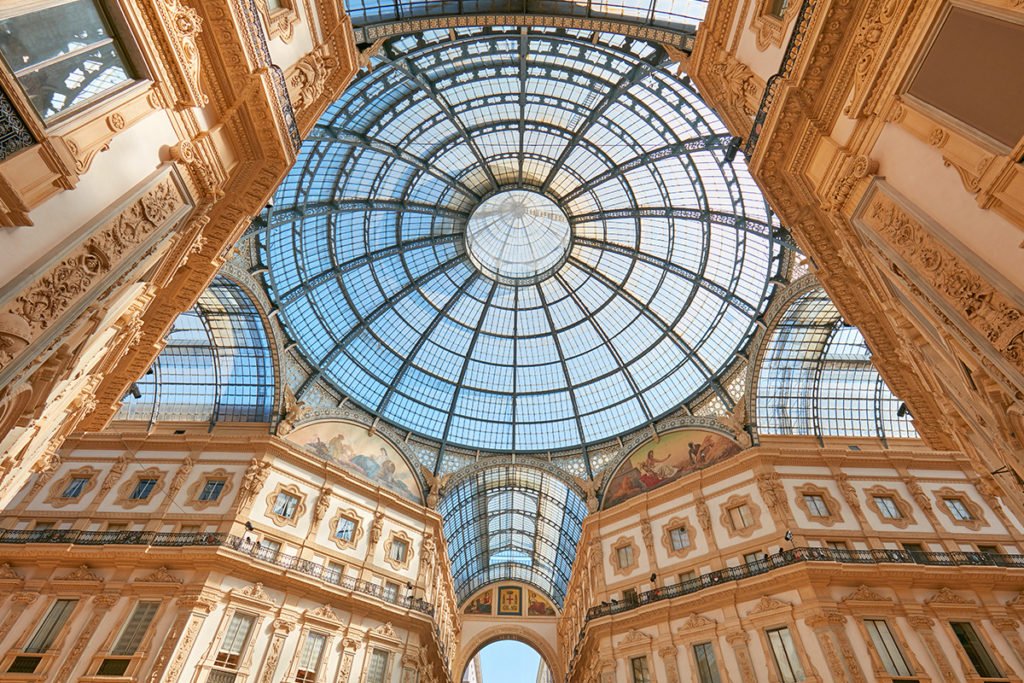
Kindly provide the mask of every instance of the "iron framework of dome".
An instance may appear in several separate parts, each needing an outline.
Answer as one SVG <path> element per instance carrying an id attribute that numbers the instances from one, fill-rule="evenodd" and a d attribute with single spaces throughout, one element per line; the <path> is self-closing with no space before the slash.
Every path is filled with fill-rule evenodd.
<path id="1" fill-rule="evenodd" d="M 362 407 L 399 427 L 441 443 L 494 452 L 535 452 L 577 448 L 635 430 L 712 389 L 730 409 L 734 400 L 719 384 L 746 346 L 785 269 L 785 236 L 741 161 L 726 160 L 731 136 L 685 80 L 676 76 L 661 47 L 628 37 L 568 30 L 491 27 L 429 32 L 387 40 L 366 72 L 328 109 L 303 146 L 297 162 L 258 225 L 267 285 L 287 332 L 316 371 L 296 389 L 299 397 L 321 378 Z M 551 270 L 524 268 L 510 279 L 496 275 L 466 238 L 471 216 L 489 199 L 512 192 L 528 193 L 558 208 L 571 231 Z M 528 262 L 532 240 L 490 230 L 491 254 L 500 261 Z M 556 215 L 547 208 L 523 210 L 554 249 L 562 232 L 536 217 Z"/>

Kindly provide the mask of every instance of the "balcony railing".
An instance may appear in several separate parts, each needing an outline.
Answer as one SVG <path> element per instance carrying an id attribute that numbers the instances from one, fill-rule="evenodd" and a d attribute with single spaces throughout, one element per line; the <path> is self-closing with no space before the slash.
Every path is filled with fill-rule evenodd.
<path id="1" fill-rule="evenodd" d="M 633 610 L 643 605 L 694 593 L 721 584 L 761 575 L 782 567 L 809 562 L 834 562 L 858 564 L 912 564 L 938 566 L 998 566 L 1024 569 L 1024 555 L 1016 555 L 970 552 L 925 552 L 882 549 L 870 550 L 849 550 L 813 547 L 800 547 L 780 552 L 763 559 L 737 566 L 711 572 L 681 583 L 661 587 L 638 594 L 635 600 L 618 600 L 592 607 L 587 614 L 587 620 Z"/>
<path id="2" fill-rule="evenodd" d="M 29 129 L 9 98 L 6 93 L 0 90 L 0 161 L 34 144 L 35 140 Z"/>
<path id="3" fill-rule="evenodd" d="M 744 154 L 748 160 L 753 154 L 761 133 L 764 122 L 775 99 L 780 82 L 792 74 L 800 51 L 805 39 L 806 34 L 814 15 L 814 11 L 819 0 L 803 0 L 797 15 L 794 26 L 787 45 L 779 71 L 768 79 L 749 135 L 743 148 Z"/>
<path id="4" fill-rule="evenodd" d="M 27 544 L 31 543 L 64 544 L 91 546 L 108 545 L 127 545 L 157 547 L 225 547 L 251 557 L 256 560 L 312 577 L 343 590 L 356 592 L 375 597 L 385 602 L 433 616 L 434 607 L 422 599 L 399 595 L 399 591 L 383 587 L 364 580 L 342 575 L 340 571 L 322 564 L 279 552 L 247 539 L 224 533 L 169 533 L 149 531 L 86 531 L 70 529 L 51 530 L 0 530 L 0 544 Z"/>

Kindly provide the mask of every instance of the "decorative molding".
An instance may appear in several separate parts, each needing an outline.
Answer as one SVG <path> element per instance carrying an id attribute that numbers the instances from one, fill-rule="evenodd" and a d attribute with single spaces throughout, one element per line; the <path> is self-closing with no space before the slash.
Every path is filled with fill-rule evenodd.
<path id="1" fill-rule="evenodd" d="M 947 587 L 942 587 L 938 592 L 924 600 L 925 604 L 932 605 L 937 604 L 946 605 L 973 606 L 978 605 L 976 601 L 965 598 L 955 593 Z"/>
<path id="2" fill-rule="evenodd" d="M 361 519 L 356 511 L 351 509 L 339 509 L 337 513 L 330 521 L 330 537 L 341 550 L 355 548 L 363 533 L 363 527 Z M 338 538 L 336 534 L 338 525 L 342 519 L 346 519 L 354 523 L 351 541 Z"/>
<path id="3" fill-rule="evenodd" d="M 244 475 L 238 499 L 239 509 L 244 511 L 248 509 L 256 495 L 263 487 L 269 475 L 271 463 L 254 458 L 250 463 Z"/>
<path id="4" fill-rule="evenodd" d="M 55 508 L 80 502 L 86 494 L 96 487 L 100 471 L 90 466 L 84 466 L 68 472 L 51 486 L 48 494 L 43 503 Z M 83 486 L 77 497 L 65 498 L 61 495 L 73 479 L 85 477 L 89 479 Z"/>
<path id="5" fill-rule="evenodd" d="M 628 575 L 639 566 L 639 548 L 633 537 L 622 536 L 613 542 L 609 556 L 609 561 L 614 575 Z M 632 549 L 629 565 L 624 566 L 620 566 L 619 557 L 619 550 L 628 547 Z"/>
<path id="6" fill-rule="evenodd" d="M 199 511 L 218 506 L 225 500 L 233 489 L 233 473 L 223 468 L 218 468 L 213 470 L 201 472 L 197 480 L 190 485 L 187 494 L 186 506 Z M 200 500 L 199 497 L 209 480 L 224 480 L 224 485 L 217 499 L 210 500 Z"/>
<path id="7" fill-rule="evenodd" d="M 841 506 L 828 489 L 822 486 L 808 482 L 795 489 L 795 504 L 804 514 L 809 522 L 827 527 L 831 527 L 838 523 L 844 523 Z M 822 498 L 829 514 L 824 517 L 812 514 L 804 497 L 808 495 L 815 495 Z"/>
<path id="8" fill-rule="evenodd" d="M 134 473 L 130 479 L 121 484 L 118 490 L 118 495 L 113 504 L 129 509 L 150 504 L 155 500 L 157 494 L 161 491 L 163 480 L 167 473 L 158 467 L 152 466 Z M 138 484 L 142 479 L 156 479 L 156 483 L 152 488 L 146 498 L 135 499 L 129 498 Z"/>
<path id="9" fill-rule="evenodd" d="M 166 173 L 117 215 L 91 233 L 90 237 L 22 290 L 20 294 L 0 308 L 0 385 L 5 379 L 2 374 L 29 346 L 40 338 L 102 281 L 120 268 L 126 257 L 167 224 L 172 217 L 186 208 L 186 197 L 174 177 Z"/>
<path id="10" fill-rule="evenodd" d="M 166 566 L 161 566 L 146 576 L 136 579 L 134 583 L 172 583 L 179 584 L 183 583 L 183 579 L 176 577 L 169 572 Z"/>
<path id="11" fill-rule="evenodd" d="M 92 571 L 87 565 L 83 564 L 78 567 L 67 574 L 54 579 L 60 581 L 79 582 L 85 582 L 104 583 L 103 579 Z"/>
<path id="12" fill-rule="evenodd" d="M 306 510 L 305 501 L 306 497 L 297 485 L 280 482 L 276 487 L 266 498 L 266 515 L 277 527 L 296 527 L 298 519 L 302 517 Z M 280 494 L 288 495 L 297 499 L 295 510 L 289 518 L 274 511 L 276 500 Z"/>
<path id="13" fill-rule="evenodd" d="M 9 563 L 5 562 L 0 565 L 0 579 L 5 581 L 10 580 L 20 581 L 24 578 L 16 572 Z"/>
<path id="14" fill-rule="evenodd" d="M 751 24 L 755 37 L 756 46 L 759 51 L 764 52 L 773 46 L 782 47 L 784 38 L 796 15 L 801 2 L 792 1 L 788 2 L 782 17 L 775 16 L 771 10 L 776 0 L 759 0 L 754 9 Z"/>
<path id="15" fill-rule="evenodd" d="M 953 525 L 967 528 L 973 531 L 978 531 L 984 526 L 988 526 L 988 522 L 981 506 L 971 499 L 967 492 L 958 490 L 946 486 L 932 492 L 935 499 L 936 507 L 949 518 Z M 963 503 L 971 518 L 966 520 L 957 518 L 946 503 L 947 499 L 955 499 Z"/>
<path id="16" fill-rule="evenodd" d="M 342 623 L 341 620 L 332 608 L 328 605 L 325 604 L 313 610 L 307 610 L 304 616 L 329 622 L 333 624 L 338 624 Z"/>
<path id="17" fill-rule="evenodd" d="M 409 569 L 414 554 L 412 537 L 401 530 L 392 530 L 388 538 L 384 544 L 384 561 L 395 570 Z M 406 548 L 404 560 L 400 561 L 396 560 L 391 557 L 391 552 L 396 542 L 401 542 L 405 544 Z"/>
<path id="18" fill-rule="evenodd" d="M 680 559 L 684 558 L 694 550 L 695 542 L 695 529 L 688 516 L 673 516 L 662 528 L 662 534 L 661 538 L 663 546 L 669 556 Z M 674 549 L 672 541 L 672 531 L 679 528 L 684 528 L 686 531 L 688 543 L 685 547 L 678 549 Z"/>
<path id="19" fill-rule="evenodd" d="M 267 603 L 276 604 L 273 599 L 265 590 L 262 582 L 256 582 L 238 591 L 238 595 L 258 601 Z"/>
<path id="20" fill-rule="evenodd" d="M 855 602 L 859 601 L 868 602 L 892 602 L 892 599 L 884 596 L 878 593 L 864 584 L 862 584 L 851 593 L 842 599 L 842 602 Z"/>
<path id="21" fill-rule="evenodd" d="M 709 628 L 716 626 L 717 622 L 707 617 L 692 612 L 690 615 L 677 630 L 677 634 L 682 632 Z"/>
<path id="22" fill-rule="evenodd" d="M 911 505 L 897 490 L 880 485 L 876 485 L 863 490 L 866 498 L 867 507 L 875 513 L 880 523 L 893 526 L 899 529 L 904 529 L 917 523 Z M 878 506 L 875 497 L 887 497 L 892 499 L 901 516 L 895 519 L 884 516 Z"/>
<path id="23" fill-rule="evenodd" d="M 755 606 L 747 612 L 746 616 L 750 616 L 792 608 L 791 604 L 778 599 L 767 596 L 762 596 Z"/>
<path id="24" fill-rule="evenodd" d="M 761 528 L 761 508 L 755 504 L 750 494 L 732 494 L 725 502 L 720 505 L 720 516 L 719 521 L 729 538 L 748 538 Z M 750 512 L 751 524 L 738 529 L 734 527 L 730 512 L 745 504 Z"/>

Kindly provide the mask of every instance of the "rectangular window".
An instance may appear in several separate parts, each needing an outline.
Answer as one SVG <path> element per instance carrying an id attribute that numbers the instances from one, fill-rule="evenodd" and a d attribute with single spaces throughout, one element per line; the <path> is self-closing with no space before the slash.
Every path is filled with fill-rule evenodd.
<path id="1" fill-rule="evenodd" d="M 144 478 L 138 480 L 135 487 L 132 491 L 129 497 L 130 500 L 147 500 L 157 484 L 157 479 L 151 478 Z"/>
<path id="2" fill-rule="evenodd" d="M 620 569 L 629 569 L 633 564 L 633 547 L 630 545 L 617 548 L 616 553 L 618 565 Z"/>
<path id="3" fill-rule="evenodd" d="M 284 492 L 278 492 L 273 508 L 273 513 L 287 519 L 291 519 L 295 514 L 299 501 L 297 497 Z"/>
<path id="4" fill-rule="evenodd" d="M 41 118 L 45 121 L 95 98 L 121 88 L 135 79 L 122 47 L 114 37 L 110 22 L 98 0 L 43 0 L 27 3 L 31 10 L 6 10 L 0 7 L 0 56 L 12 72 Z"/>
<path id="5" fill-rule="evenodd" d="M 295 678 L 295 683 L 315 683 L 326 641 L 326 635 L 314 632 L 308 632 L 300 654 L 298 667 Z"/>
<path id="6" fill-rule="evenodd" d="M 970 622 L 951 622 L 950 625 L 979 676 L 983 678 L 1001 678 L 1002 674 L 995 664 L 980 638 Z"/>
<path id="7" fill-rule="evenodd" d="M 46 531 L 54 529 L 55 523 L 50 521 L 44 521 L 40 522 L 36 522 L 33 527 L 32 531 Z"/>
<path id="8" fill-rule="evenodd" d="M 826 541 L 826 546 L 831 549 L 836 550 L 848 550 L 849 548 L 845 541 Z"/>
<path id="9" fill-rule="evenodd" d="M 258 543 L 259 557 L 263 559 L 271 560 L 275 559 L 280 552 L 281 548 L 281 543 L 277 541 L 267 539 L 263 539 Z"/>
<path id="10" fill-rule="evenodd" d="M 373 648 L 367 668 L 366 683 L 384 683 L 389 659 L 390 653 L 384 650 Z"/>
<path id="11" fill-rule="evenodd" d="M 786 626 L 765 631 L 782 683 L 796 683 L 804 680 L 805 676 L 791 634 Z"/>
<path id="12" fill-rule="evenodd" d="M 674 528 L 670 530 L 670 539 L 673 552 L 674 551 L 679 551 L 689 547 L 690 545 L 690 540 L 688 530 L 685 526 Z"/>
<path id="13" fill-rule="evenodd" d="M 692 646 L 697 666 L 697 670 L 700 683 L 720 683 L 721 679 L 719 673 L 712 643 L 708 642 Z"/>
<path id="14" fill-rule="evenodd" d="M 160 605 L 160 601 L 140 601 L 136 605 L 112 650 L 111 655 L 130 656 L 136 653 Z"/>
<path id="15" fill-rule="evenodd" d="M 893 676 L 910 676 L 914 673 L 904 657 L 902 652 L 891 632 L 886 621 L 881 619 L 865 619 L 865 625 L 875 648 L 887 672 Z"/>
<path id="16" fill-rule="evenodd" d="M 254 616 L 235 612 L 225 633 L 215 660 L 214 664 L 228 669 L 237 669 L 241 655 L 246 645 L 255 620 Z"/>
<path id="17" fill-rule="evenodd" d="M 772 16 L 778 19 L 784 18 L 788 6 L 789 0 L 768 0 L 767 13 Z"/>
<path id="18" fill-rule="evenodd" d="M 399 587 L 397 583 L 388 581 L 384 583 L 383 591 L 384 599 L 391 601 L 395 601 L 398 596 Z"/>
<path id="19" fill-rule="evenodd" d="M 339 519 L 335 532 L 335 537 L 340 540 L 347 542 L 352 542 L 354 538 L 354 534 L 356 526 L 356 521 L 346 517 L 342 516 Z"/>
<path id="20" fill-rule="evenodd" d="M 90 481 L 90 477 L 74 477 L 67 485 L 61 495 L 62 498 L 67 499 L 72 499 L 77 498 L 81 495 L 86 484 Z"/>
<path id="21" fill-rule="evenodd" d="M 803 497 L 809 513 L 810 517 L 829 517 L 830 513 L 829 509 L 824 499 L 821 495 L 811 494 L 805 494 Z"/>
<path id="22" fill-rule="evenodd" d="M 638 596 L 637 592 L 635 588 L 627 588 L 623 590 L 623 598 L 626 603 L 631 604 L 636 604 L 638 601 Z"/>
<path id="23" fill-rule="evenodd" d="M 690 571 L 679 574 L 679 582 L 682 583 L 693 580 L 697 578 L 696 571 L 691 569 Z"/>
<path id="24" fill-rule="evenodd" d="M 631 663 L 632 683 L 650 683 L 650 677 L 647 659 L 645 656 L 631 658 L 630 663 Z"/>
<path id="25" fill-rule="evenodd" d="M 963 499 L 959 498 L 945 498 L 944 503 L 954 519 L 962 521 L 970 521 L 974 519 L 967 507 Z"/>
<path id="26" fill-rule="evenodd" d="M 889 496 L 874 496 L 874 501 L 883 517 L 889 519 L 901 519 L 903 516 L 898 507 L 893 497 Z"/>
<path id="27" fill-rule="evenodd" d="M 921 544 L 911 543 L 904 543 L 903 546 L 904 551 L 908 553 L 912 561 L 917 562 L 924 562 L 926 559 L 925 549 Z"/>
<path id="28" fill-rule="evenodd" d="M 227 480 L 221 479 L 209 479 L 205 481 L 204 486 L 198 498 L 199 501 L 218 501 Z"/>
<path id="29" fill-rule="evenodd" d="M 405 563 L 408 550 L 408 543 L 399 539 L 392 539 L 389 552 L 389 558 L 396 563 Z"/>
<path id="30" fill-rule="evenodd" d="M 324 572 L 324 580 L 330 583 L 339 583 L 344 573 L 344 565 L 333 561 L 329 561 Z"/>
<path id="31" fill-rule="evenodd" d="M 759 554 L 758 552 L 753 552 L 744 554 L 743 559 L 745 564 L 754 564 L 763 558 L 763 554 Z"/>
<path id="32" fill-rule="evenodd" d="M 75 599 L 57 599 L 23 651 L 27 653 L 44 653 L 51 647 L 79 601 Z"/>
<path id="33" fill-rule="evenodd" d="M 751 526 L 753 522 L 749 507 L 745 504 L 742 504 L 728 509 L 728 513 L 733 529 L 737 531 Z"/>

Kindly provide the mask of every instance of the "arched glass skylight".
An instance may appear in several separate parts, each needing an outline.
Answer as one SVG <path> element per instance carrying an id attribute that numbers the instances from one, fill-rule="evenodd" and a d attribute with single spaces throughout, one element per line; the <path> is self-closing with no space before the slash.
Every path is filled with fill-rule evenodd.
<path id="1" fill-rule="evenodd" d="M 178 316 L 166 338 L 166 345 L 147 373 L 135 383 L 141 397 L 127 394 L 115 419 L 155 421 L 269 422 L 274 404 L 274 375 L 272 358 L 262 318 L 253 302 L 241 288 L 219 275 L 200 296 L 193 307 Z"/>
<path id="2" fill-rule="evenodd" d="M 460 603 L 486 585 L 499 581 L 521 581 L 539 588 L 561 608 L 587 509 L 582 498 L 557 477 L 539 469 L 520 465 L 497 465 L 479 471 L 449 487 L 440 501 L 438 510 L 442 517 L 449 550 L 456 593 Z"/>
<path id="3" fill-rule="evenodd" d="M 321 117 L 264 217 L 261 237 L 270 295 L 281 310 L 281 320 L 317 373 L 298 389 L 299 397 L 320 376 L 365 409 L 403 428 L 440 442 L 489 451 L 531 452 L 573 448 L 614 437 L 657 419 L 711 388 L 732 404 L 719 385 L 769 303 L 784 259 L 776 222 L 741 160 L 726 160 L 731 136 L 685 80 L 678 78 L 661 47 L 625 37 L 552 30 L 492 27 L 416 34 L 386 42 L 368 71 Z"/>
<path id="4" fill-rule="evenodd" d="M 893 394 L 872 364 L 871 355 L 859 330 L 845 322 L 825 292 L 817 288 L 798 297 L 788 308 L 774 329 L 767 343 L 756 386 L 757 427 L 760 433 L 811 435 L 821 438 L 840 437 L 913 438 L 918 437 L 909 415 L 898 416 L 900 400 Z"/>

